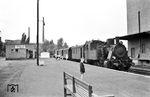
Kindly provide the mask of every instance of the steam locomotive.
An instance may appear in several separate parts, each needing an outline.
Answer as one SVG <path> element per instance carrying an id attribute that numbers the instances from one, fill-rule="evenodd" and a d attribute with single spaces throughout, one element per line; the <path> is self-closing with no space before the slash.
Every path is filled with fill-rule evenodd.
<path id="1" fill-rule="evenodd" d="M 103 45 L 100 45 L 97 50 L 98 56 L 99 54 L 98 58 L 100 66 L 101 66 L 113 69 L 127 71 L 133 64 L 134 66 L 134 64 L 130 58 L 129 57 L 127 53 L 126 47 L 125 47 L 121 41 L 119 43 L 119 39 L 116 39 L 116 44 L 114 44 L 114 40 L 113 39 L 109 39 L 106 41 L 108 42 Z"/>
<path id="2" fill-rule="evenodd" d="M 61 57 L 62 59 L 66 59 L 71 60 L 80 61 L 81 58 L 84 58 L 85 62 L 85 63 L 89 63 L 95 65 L 103 67 L 105 67 L 113 69 L 127 71 L 133 64 L 132 60 L 128 57 L 126 48 L 121 41 L 118 40 L 120 39 L 108 39 L 107 42 L 105 42 L 98 40 L 86 41 L 84 45 L 76 46 L 68 48 L 57 50 L 55 52 L 55 56 L 57 57 Z"/>

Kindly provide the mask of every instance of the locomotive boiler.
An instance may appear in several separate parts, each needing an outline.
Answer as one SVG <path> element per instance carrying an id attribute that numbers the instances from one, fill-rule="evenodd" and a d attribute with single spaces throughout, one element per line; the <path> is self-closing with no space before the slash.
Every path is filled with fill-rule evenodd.
<path id="1" fill-rule="evenodd" d="M 119 39 L 116 39 L 115 43 L 116 42 L 114 45 L 114 39 L 108 39 L 106 43 L 102 45 L 98 46 L 97 51 L 98 58 L 100 66 L 106 67 L 108 68 L 120 70 L 127 71 L 133 64 L 132 60 L 128 57 L 127 51 L 126 48 L 121 41 L 119 43 Z"/>

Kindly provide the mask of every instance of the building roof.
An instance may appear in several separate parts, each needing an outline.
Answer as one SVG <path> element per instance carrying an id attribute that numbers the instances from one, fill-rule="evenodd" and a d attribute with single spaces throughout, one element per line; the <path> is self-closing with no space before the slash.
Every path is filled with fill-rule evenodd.
<path id="1" fill-rule="evenodd" d="M 36 45 L 36 43 L 21 43 L 21 40 L 5 40 L 5 44 L 8 45 Z M 42 45 L 40 42 L 39 45 Z"/>
<path id="2" fill-rule="evenodd" d="M 8 44 L 21 44 L 21 40 L 5 40 L 5 43 Z"/>
<path id="3" fill-rule="evenodd" d="M 117 38 L 124 40 L 129 40 L 134 39 L 145 38 L 150 37 L 150 31 L 146 31 L 148 32 L 144 32 L 132 34 L 127 35 L 118 37 Z"/>

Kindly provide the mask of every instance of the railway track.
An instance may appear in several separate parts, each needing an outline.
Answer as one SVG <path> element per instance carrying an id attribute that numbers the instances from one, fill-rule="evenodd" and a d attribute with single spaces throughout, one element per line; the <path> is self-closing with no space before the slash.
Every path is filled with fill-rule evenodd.
<path id="1" fill-rule="evenodd" d="M 129 68 L 131 69 L 127 72 L 129 72 L 137 74 L 146 75 L 150 76 L 150 67 L 144 68 L 139 66 L 135 67 L 137 66 L 133 66 Z M 89 65 L 96 66 L 98 65 L 91 64 Z"/>
<path id="2" fill-rule="evenodd" d="M 148 68 L 149 69 L 145 68 L 135 67 L 131 67 L 129 72 L 135 73 L 138 74 L 146 75 L 150 76 L 150 69 Z"/>

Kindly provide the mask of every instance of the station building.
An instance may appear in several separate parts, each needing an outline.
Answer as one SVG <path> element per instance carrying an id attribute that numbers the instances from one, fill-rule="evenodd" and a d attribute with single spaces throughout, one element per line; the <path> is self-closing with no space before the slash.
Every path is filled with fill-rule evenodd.
<path id="1" fill-rule="evenodd" d="M 26 44 L 22 44 L 21 45 L 20 40 L 7 40 L 5 41 L 6 45 L 6 60 L 11 60 L 26 59 L 32 59 L 36 58 L 36 44 L 32 43 Z"/>
<path id="2" fill-rule="evenodd" d="M 128 42 L 128 54 L 134 61 L 136 60 L 139 65 L 149 65 L 150 67 L 150 5 L 150 0 L 127 0 L 127 35 L 119 37 L 119 38 L 123 40 L 127 40 Z"/>

